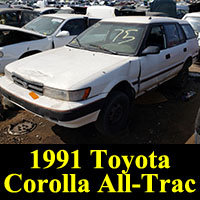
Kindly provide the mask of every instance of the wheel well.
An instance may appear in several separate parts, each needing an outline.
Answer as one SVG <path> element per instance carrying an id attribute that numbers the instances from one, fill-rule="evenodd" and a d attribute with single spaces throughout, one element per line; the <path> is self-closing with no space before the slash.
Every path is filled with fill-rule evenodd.
<path id="1" fill-rule="evenodd" d="M 32 51 L 30 51 L 25 53 L 22 55 L 21 55 L 19 59 L 21 59 L 34 54 L 39 53 L 42 51 L 36 50 Z"/>
<path id="2" fill-rule="evenodd" d="M 124 92 L 129 97 L 130 101 L 130 102 L 134 100 L 135 96 L 135 94 L 136 94 L 134 90 L 131 86 L 127 81 L 123 81 L 117 84 L 117 85 L 112 88 L 111 92 L 114 91 L 118 91 L 116 90 Z"/>

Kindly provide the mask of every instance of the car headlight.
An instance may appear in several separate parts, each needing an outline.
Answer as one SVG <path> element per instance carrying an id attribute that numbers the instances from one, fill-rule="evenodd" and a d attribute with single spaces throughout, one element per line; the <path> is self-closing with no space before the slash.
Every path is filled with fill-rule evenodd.
<path id="1" fill-rule="evenodd" d="M 89 95 L 91 89 L 90 87 L 88 88 L 83 89 L 74 91 L 69 91 L 57 89 L 48 87 L 44 87 L 43 94 L 46 96 L 51 97 L 57 99 L 69 101 L 79 101 L 87 99 L 87 98 Z"/>
<path id="2" fill-rule="evenodd" d="M 0 53 L 0 58 L 4 56 L 4 54 L 1 50 Z"/>

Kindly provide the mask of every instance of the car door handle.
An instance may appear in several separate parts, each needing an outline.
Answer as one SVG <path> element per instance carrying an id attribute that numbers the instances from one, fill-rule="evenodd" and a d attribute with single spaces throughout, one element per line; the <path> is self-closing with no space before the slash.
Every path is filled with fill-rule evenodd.
<path id="1" fill-rule="evenodd" d="M 167 54 L 166 57 L 166 59 L 170 59 L 171 55 L 170 57 L 170 54 Z"/>
<path id="2" fill-rule="evenodd" d="M 183 51 L 186 52 L 187 52 L 187 48 L 184 48 Z"/>

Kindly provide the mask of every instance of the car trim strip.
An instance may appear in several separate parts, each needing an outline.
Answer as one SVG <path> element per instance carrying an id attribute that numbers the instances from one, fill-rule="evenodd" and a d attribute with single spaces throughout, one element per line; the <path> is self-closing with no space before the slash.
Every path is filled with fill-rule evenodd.
<path id="1" fill-rule="evenodd" d="M 142 80 L 141 79 L 141 83 L 143 83 L 152 79 L 155 78 L 155 77 L 165 73 L 169 71 L 174 69 L 175 68 L 179 67 L 181 65 L 185 63 L 183 62 L 182 62 L 178 64 L 174 66 L 173 66 L 170 68 L 158 73 L 154 75 L 149 77 Z M 131 83 L 134 84 L 132 85 L 138 84 L 139 81 L 135 81 Z"/>

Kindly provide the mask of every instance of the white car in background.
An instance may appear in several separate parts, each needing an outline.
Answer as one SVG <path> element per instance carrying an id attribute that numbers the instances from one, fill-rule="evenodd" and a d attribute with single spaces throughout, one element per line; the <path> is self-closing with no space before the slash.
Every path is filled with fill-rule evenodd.
<path id="1" fill-rule="evenodd" d="M 192 13 L 188 13 L 185 15 L 184 16 L 182 19 L 188 21 L 190 23 L 197 35 L 198 42 L 199 44 L 199 48 L 200 46 L 200 12 L 194 12 Z"/>
<path id="2" fill-rule="evenodd" d="M 84 31 L 89 26 L 88 17 L 81 15 L 75 15 L 71 14 L 67 15 L 63 14 L 52 14 L 48 15 L 43 15 L 35 19 L 26 25 L 22 28 L 17 28 L 9 26 L 0 25 L 0 73 L 3 73 L 5 66 L 9 63 L 14 61 L 46 50 L 55 48 L 63 46 L 73 39 L 77 35 Z"/>
<path id="3" fill-rule="evenodd" d="M 77 37 L 64 47 L 48 51 L 17 61 L 6 66 L 5 72 L 5 76 L 0 78 L 0 92 L 10 100 L 16 104 L 34 113 L 60 125 L 73 128 L 82 126 L 95 121 L 96 128 L 102 133 L 114 133 L 126 128 L 129 114 L 133 100 L 147 91 L 175 77 L 175 85 L 184 86 L 187 80 L 188 70 L 189 66 L 195 61 L 198 54 L 198 46 L 195 34 L 192 28 L 188 22 L 165 17 L 117 17 L 109 19 L 104 19 L 92 26 Z"/>
<path id="4" fill-rule="evenodd" d="M 57 13 L 57 12 L 59 9 L 60 8 L 52 7 L 46 7 L 42 8 L 37 8 L 33 10 L 37 12 L 41 15 L 48 14 L 52 14 Z"/>
<path id="5" fill-rule="evenodd" d="M 71 9 L 73 8 L 66 6 L 64 6 L 60 8 L 57 12 L 57 14 L 73 14 L 74 13 L 74 9 Z"/>

